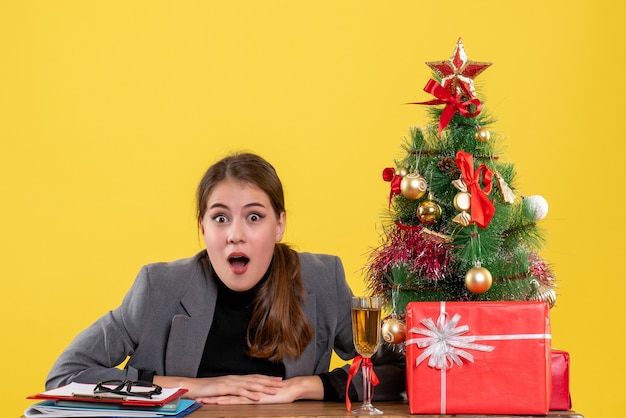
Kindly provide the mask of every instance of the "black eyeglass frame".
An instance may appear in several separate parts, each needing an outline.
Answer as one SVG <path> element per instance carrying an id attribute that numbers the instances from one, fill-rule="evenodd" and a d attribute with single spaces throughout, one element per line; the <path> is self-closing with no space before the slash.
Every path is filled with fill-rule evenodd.
<path id="1" fill-rule="evenodd" d="M 126 396 L 133 396 L 147 398 L 151 399 L 153 395 L 159 395 L 162 391 L 161 387 L 151 382 L 144 381 L 122 380 L 107 380 L 98 382 L 93 391 L 94 394 L 100 394 L 109 393 Z M 133 387 L 152 388 L 152 390 L 146 391 L 132 391 Z M 107 386 L 116 386 L 112 388 Z"/>

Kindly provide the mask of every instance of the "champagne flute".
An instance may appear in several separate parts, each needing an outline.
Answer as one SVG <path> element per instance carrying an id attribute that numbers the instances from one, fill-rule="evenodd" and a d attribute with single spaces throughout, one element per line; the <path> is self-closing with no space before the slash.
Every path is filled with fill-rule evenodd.
<path id="1" fill-rule="evenodd" d="M 372 405 L 372 383 L 371 378 L 372 372 L 372 364 L 370 359 L 377 351 L 380 343 L 381 325 L 381 309 L 382 301 L 380 297 L 352 297 L 351 302 L 352 314 L 353 339 L 356 350 L 363 358 L 362 366 L 363 384 L 363 403 L 358 409 L 351 411 L 352 414 L 363 415 L 376 415 L 384 413 Z"/>

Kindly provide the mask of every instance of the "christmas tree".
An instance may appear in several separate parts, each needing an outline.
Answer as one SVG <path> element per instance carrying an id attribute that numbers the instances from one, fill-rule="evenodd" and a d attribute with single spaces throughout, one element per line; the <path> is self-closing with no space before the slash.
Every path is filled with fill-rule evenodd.
<path id="1" fill-rule="evenodd" d="M 424 90 L 435 99 L 411 104 L 423 105 L 432 121 L 423 129 L 413 128 L 402 147 L 406 154 L 394 166 L 383 169 L 383 179 L 391 184 L 387 214 L 382 220 L 383 232 L 380 246 L 370 252 L 365 271 L 371 293 L 382 296 L 393 316 L 401 318 L 408 303 L 414 301 L 544 301 L 553 306 L 556 298 L 554 277 L 548 264 L 540 257 L 539 252 L 544 243 L 544 232 L 536 225 L 547 214 L 547 202 L 539 195 L 523 197 L 515 188 L 515 166 L 501 158 L 503 138 L 488 129 L 493 123 L 476 92 L 473 79 L 489 67 L 491 63 L 469 61 L 460 38 L 450 59 L 426 63 L 434 71 Z M 403 336 L 395 328 L 384 338 L 391 343 L 403 340 Z"/>

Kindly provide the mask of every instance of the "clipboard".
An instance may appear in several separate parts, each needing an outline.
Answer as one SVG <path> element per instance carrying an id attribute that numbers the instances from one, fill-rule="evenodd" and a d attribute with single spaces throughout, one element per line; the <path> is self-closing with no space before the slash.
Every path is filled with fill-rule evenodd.
<path id="1" fill-rule="evenodd" d="M 180 387 L 174 388 L 163 388 L 161 394 L 153 395 L 151 399 L 129 395 L 119 395 L 107 393 L 98 394 L 94 394 L 93 390 L 96 385 L 92 384 L 76 383 L 74 382 L 58 388 L 28 396 L 27 399 L 31 399 L 61 401 L 71 401 L 80 402 L 116 404 L 124 406 L 153 407 L 161 407 L 176 400 L 184 395 L 189 390 Z"/>

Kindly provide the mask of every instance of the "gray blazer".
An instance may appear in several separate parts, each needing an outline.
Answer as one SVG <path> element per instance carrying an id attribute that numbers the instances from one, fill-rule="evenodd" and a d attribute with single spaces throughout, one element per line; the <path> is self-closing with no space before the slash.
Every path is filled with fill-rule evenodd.
<path id="1" fill-rule="evenodd" d="M 205 342 L 212 323 L 218 289 L 205 268 L 206 250 L 193 257 L 166 263 L 157 263 L 144 266 L 120 306 L 99 319 L 75 338 L 54 364 L 47 378 L 46 388 L 50 389 L 72 382 L 94 383 L 102 380 L 115 379 L 137 380 L 141 371 L 152 371 L 159 375 L 195 377 L 202 357 Z M 338 257 L 320 254 L 299 253 L 306 296 L 303 309 L 316 334 L 300 357 L 283 359 L 287 378 L 303 375 L 313 375 L 328 372 L 333 349 L 345 361 L 355 356 L 352 339 L 350 297 L 352 293 L 346 281 L 342 263 Z M 377 399 L 396 399 L 404 388 L 404 359 L 396 354 L 381 349 L 374 360 L 375 371 L 383 383 L 376 389 Z M 332 386 L 340 393 L 345 386 L 346 373 L 331 373 Z M 362 386 L 359 373 L 353 380 L 354 387 L 361 398 Z M 116 368 L 129 357 L 124 369 Z"/>

